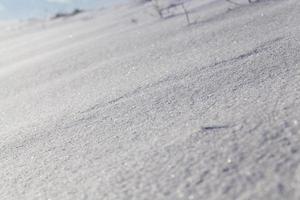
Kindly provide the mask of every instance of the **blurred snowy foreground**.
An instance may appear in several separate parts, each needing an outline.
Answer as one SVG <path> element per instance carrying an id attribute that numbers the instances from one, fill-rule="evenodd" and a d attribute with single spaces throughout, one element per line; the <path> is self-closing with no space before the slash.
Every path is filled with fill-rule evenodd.
<path id="1" fill-rule="evenodd" d="M 180 10 L 172 17 L 161 20 L 150 5 L 138 6 L 124 5 L 105 10 L 87 12 L 71 17 L 45 21 L 34 21 L 18 23 L 1 23 L 0 45 L 0 199 L 95 200 L 130 200 L 185 200 L 280 199 L 300 199 L 300 0 L 269 0 L 249 5 L 247 0 L 236 0 L 241 6 L 221 0 L 195 0 L 186 5 L 193 25 L 188 26 Z"/>

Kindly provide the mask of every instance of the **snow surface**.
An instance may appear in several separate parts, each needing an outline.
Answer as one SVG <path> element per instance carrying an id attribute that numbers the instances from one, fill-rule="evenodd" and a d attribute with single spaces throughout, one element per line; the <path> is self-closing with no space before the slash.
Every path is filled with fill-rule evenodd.
<path id="1" fill-rule="evenodd" d="M 246 0 L 239 0 L 240 6 L 219 0 L 192 1 L 187 6 L 194 24 L 187 26 L 183 14 L 161 21 L 149 5 L 136 7 L 124 5 L 101 11 L 92 11 L 67 19 L 13 23 L 1 23 L 0 46 L 0 199 L 45 199 L 49 200 L 86 199 L 92 200 L 149 199 L 189 200 L 238 199 L 244 200 L 261 199 L 300 199 L 300 0 L 277 0 L 248 5 Z"/>

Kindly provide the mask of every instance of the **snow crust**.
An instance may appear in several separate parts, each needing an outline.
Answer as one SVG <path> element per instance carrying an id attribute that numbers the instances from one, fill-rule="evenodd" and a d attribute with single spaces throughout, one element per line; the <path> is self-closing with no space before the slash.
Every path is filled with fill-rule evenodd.
<path id="1" fill-rule="evenodd" d="M 179 13 L 175 16 L 161 21 L 150 5 L 136 7 L 125 5 L 105 10 L 88 12 L 68 19 L 1 24 L 0 45 L 0 199 L 45 199 L 49 200 L 86 199 L 116 200 L 125 199 L 171 199 L 203 199 L 207 200 L 220 199 L 300 199 L 300 193 L 300 30 L 300 0 L 265 1 L 249 5 L 246 0 L 237 0 L 240 6 L 219 0 L 191 1 L 187 6 L 194 24 L 187 26 L 183 15 Z"/>

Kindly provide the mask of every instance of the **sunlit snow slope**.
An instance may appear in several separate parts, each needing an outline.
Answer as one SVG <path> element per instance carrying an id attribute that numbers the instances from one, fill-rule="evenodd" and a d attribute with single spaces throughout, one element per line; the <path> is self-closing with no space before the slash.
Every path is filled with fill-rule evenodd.
<path id="1" fill-rule="evenodd" d="M 166 200 L 215 200 L 300 199 L 300 0 L 271 0 L 249 5 L 246 0 L 236 0 L 242 5 L 236 5 L 220 0 L 195 0 L 187 5 L 193 24 L 187 27 L 184 15 L 179 14 L 161 21 L 151 6 L 131 6 L 125 5 L 106 10 L 89 12 L 65 19 L 16 23 L 1 23 L 0 44 L 0 199 L 17 200 L 45 199 L 50 200 L 105 200 Z"/>

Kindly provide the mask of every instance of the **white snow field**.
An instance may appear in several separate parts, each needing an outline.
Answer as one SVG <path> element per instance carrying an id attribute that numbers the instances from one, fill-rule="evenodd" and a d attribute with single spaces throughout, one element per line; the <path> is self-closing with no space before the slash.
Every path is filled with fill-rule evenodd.
<path id="1" fill-rule="evenodd" d="M 267 0 L 249 5 L 247 0 L 235 0 L 242 5 L 235 5 L 222 0 L 195 0 L 187 4 L 193 24 L 188 27 L 182 13 L 164 20 L 160 20 L 150 5 L 141 6 L 123 5 L 100 11 L 91 11 L 69 18 L 44 21 L 32 21 L 16 23 L 1 23 L 0 46 L 0 200 L 144 200 L 296 200 L 300 199 L 300 0 Z"/>

